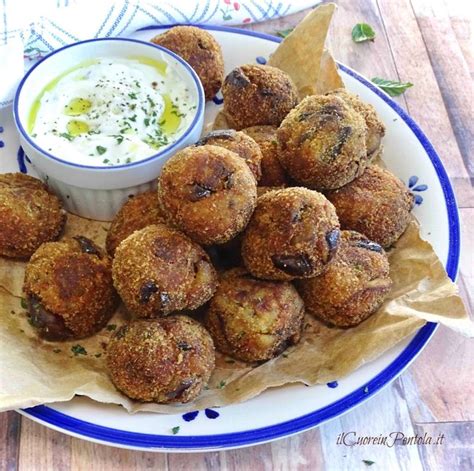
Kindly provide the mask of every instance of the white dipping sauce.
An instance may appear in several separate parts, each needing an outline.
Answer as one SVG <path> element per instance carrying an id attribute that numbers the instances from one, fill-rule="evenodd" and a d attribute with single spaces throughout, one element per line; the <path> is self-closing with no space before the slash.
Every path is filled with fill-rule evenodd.
<path id="1" fill-rule="evenodd" d="M 197 102 L 191 102 L 190 93 L 176 71 L 168 64 L 147 59 L 100 58 L 83 64 L 53 80 L 43 91 L 34 104 L 30 116 L 30 133 L 40 147 L 58 158 L 77 164 L 96 166 L 108 166 L 121 165 L 145 159 L 174 143 L 189 126 L 196 113 Z"/>

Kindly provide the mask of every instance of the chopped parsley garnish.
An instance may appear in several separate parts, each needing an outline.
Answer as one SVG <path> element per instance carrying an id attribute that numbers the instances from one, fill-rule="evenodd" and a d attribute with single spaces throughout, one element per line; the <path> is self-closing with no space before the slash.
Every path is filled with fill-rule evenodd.
<path id="1" fill-rule="evenodd" d="M 68 133 L 60 133 L 59 136 L 64 138 L 68 140 L 68 141 L 72 141 L 74 138 L 75 137 Z"/>
<path id="2" fill-rule="evenodd" d="M 173 435 L 176 435 L 180 430 L 180 426 L 176 426 L 172 428 L 171 431 Z"/>
<path id="3" fill-rule="evenodd" d="M 225 387 L 226 383 L 226 381 L 225 380 L 221 380 L 218 386 L 219 389 L 221 389 Z"/>
<path id="4" fill-rule="evenodd" d="M 135 122 L 136 122 L 137 115 L 136 114 L 128 118 L 130 121 Z"/>
<path id="5" fill-rule="evenodd" d="M 87 352 L 85 348 L 79 344 L 78 344 L 71 347 L 71 351 L 73 352 L 75 356 L 82 355 L 87 355 Z"/>
<path id="6" fill-rule="evenodd" d="M 104 159 L 103 162 L 104 164 L 108 164 L 110 161 L 109 159 Z"/>
<path id="7" fill-rule="evenodd" d="M 96 146 L 96 149 L 99 155 L 103 155 L 107 150 L 108 149 L 104 147 L 99 145 L 100 146 Z"/>
<path id="8" fill-rule="evenodd" d="M 371 460 L 369 460 L 363 459 L 362 462 L 368 466 L 372 466 L 375 462 Z"/>
<path id="9" fill-rule="evenodd" d="M 130 157 L 128 157 L 125 162 L 127 163 L 131 163 L 132 161 Z"/>
<path id="10" fill-rule="evenodd" d="M 149 126 L 150 122 L 150 119 L 149 118 L 145 118 L 144 121 L 145 126 Z"/>
<path id="11" fill-rule="evenodd" d="M 112 137 L 116 139 L 118 145 L 120 145 L 123 141 L 124 140 L 124 136 L 123 136 L 119 134 L 120 135 L 110 135 L 110 137 Z"/>
<path id="12" fill-rule="evenodd" d="M 132 99 L 137 99 L 137 95 L 134 93 L 129 93 L 128 96 Z"/>

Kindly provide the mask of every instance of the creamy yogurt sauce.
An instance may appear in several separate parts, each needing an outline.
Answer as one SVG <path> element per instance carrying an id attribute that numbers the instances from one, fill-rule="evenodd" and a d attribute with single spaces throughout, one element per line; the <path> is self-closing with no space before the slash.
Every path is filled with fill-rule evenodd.
<path id="1" fill-rule="evenodd" d="M 173 144 L 188 127 L 196 113 L 197 104 L 176 70 L 165 62 L 141 58 L 126 59 L 105 57 L 86 62 L 62 74 L 47 85 L 35 102 L 30 113 L 29 132 L 39 146 L 61 159 L 78 164 L 97 166 L 116 166 L 142 160 Z"/>

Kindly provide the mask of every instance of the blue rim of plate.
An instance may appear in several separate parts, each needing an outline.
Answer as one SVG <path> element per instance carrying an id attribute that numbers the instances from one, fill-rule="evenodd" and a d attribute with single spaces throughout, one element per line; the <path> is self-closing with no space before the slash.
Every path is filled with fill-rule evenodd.
<path id="1" fill-rule="evenodd" d="M 147 449 L 164 449 L 174 451 L 206 451 L 211 449 L 230 448 L 260 444 L 297 433 L 317 426 L 348 411 L 366 400 L 392 381 L 413 361 L 430 339 L 437 327 L 436 323 L 427 323 L 419 331 L 399 356 L 380 373 L 360 388 L 337 401 L 314 412 L 277 424 L 248 431 L 213 435 L 187 436 L 154 435 L 117 430 L 112 428 L 101 426 L 74 418 L 43 405 L 21 410 L 24 415 L 35 418 L 54 427 L 74 434 L 83 438 L 87 438 L 111 445 Z M 366 86 L 388 104 L 407 124 L 427 153 L 436 172 L 444 194 L 449 223 L 449 248 L 446 269 L 449 277 L 454 281 L 457 275 L 460 253 L 460 223 L 455 196 L 445 169 L 433 146 L 420 128 L 408 114 L 383 91 L 348 67 L 338 63 L 340 69 Z M 279 43 L 282 39 L 266 34 L 231 27 L 195 25 L 206 29 L 241 34 Z M 140 30 L 148 30 L 170 28 L 164 25 L 147 27 Z"/>

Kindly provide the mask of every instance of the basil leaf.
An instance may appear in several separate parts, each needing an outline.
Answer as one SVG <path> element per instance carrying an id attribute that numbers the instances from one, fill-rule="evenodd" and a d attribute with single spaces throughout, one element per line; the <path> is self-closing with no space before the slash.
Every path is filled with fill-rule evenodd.
<path id="1" fill-rule="evenodd" d="M 99 155 L 103 155 L 107 150 L 108 149 L 104 147 L 99 145 L 100 146 L 96 146 L 96 149 Z"/>
<path id="2" fill-rule="evenodd" d="M 413 86 L 413 84 L 409 82 L 401 82 L 383 79 L 378 77 L 374 77 L 371 81 L 388 94 L 389 96 L 394 97 L 398 96 L 402 94 L 409 88 Z"/>
<path id="3" fill-rule="evenodd" d="M 354 42 L 358 43 L 368 41 L 374 41 L 375 37 L 375 32 L 371 26 L 365 23 L 358 23 L 353 27 L 352 32 L 352 38 Z"/>
<path id="4" fill-rule="evenodd" d="M 285 38 L 295 29 L 293 28 L 288 28 L 290 29 L 281 30 L 276 32 L 277 36 L 279 36 L 283 38 Z"/>

